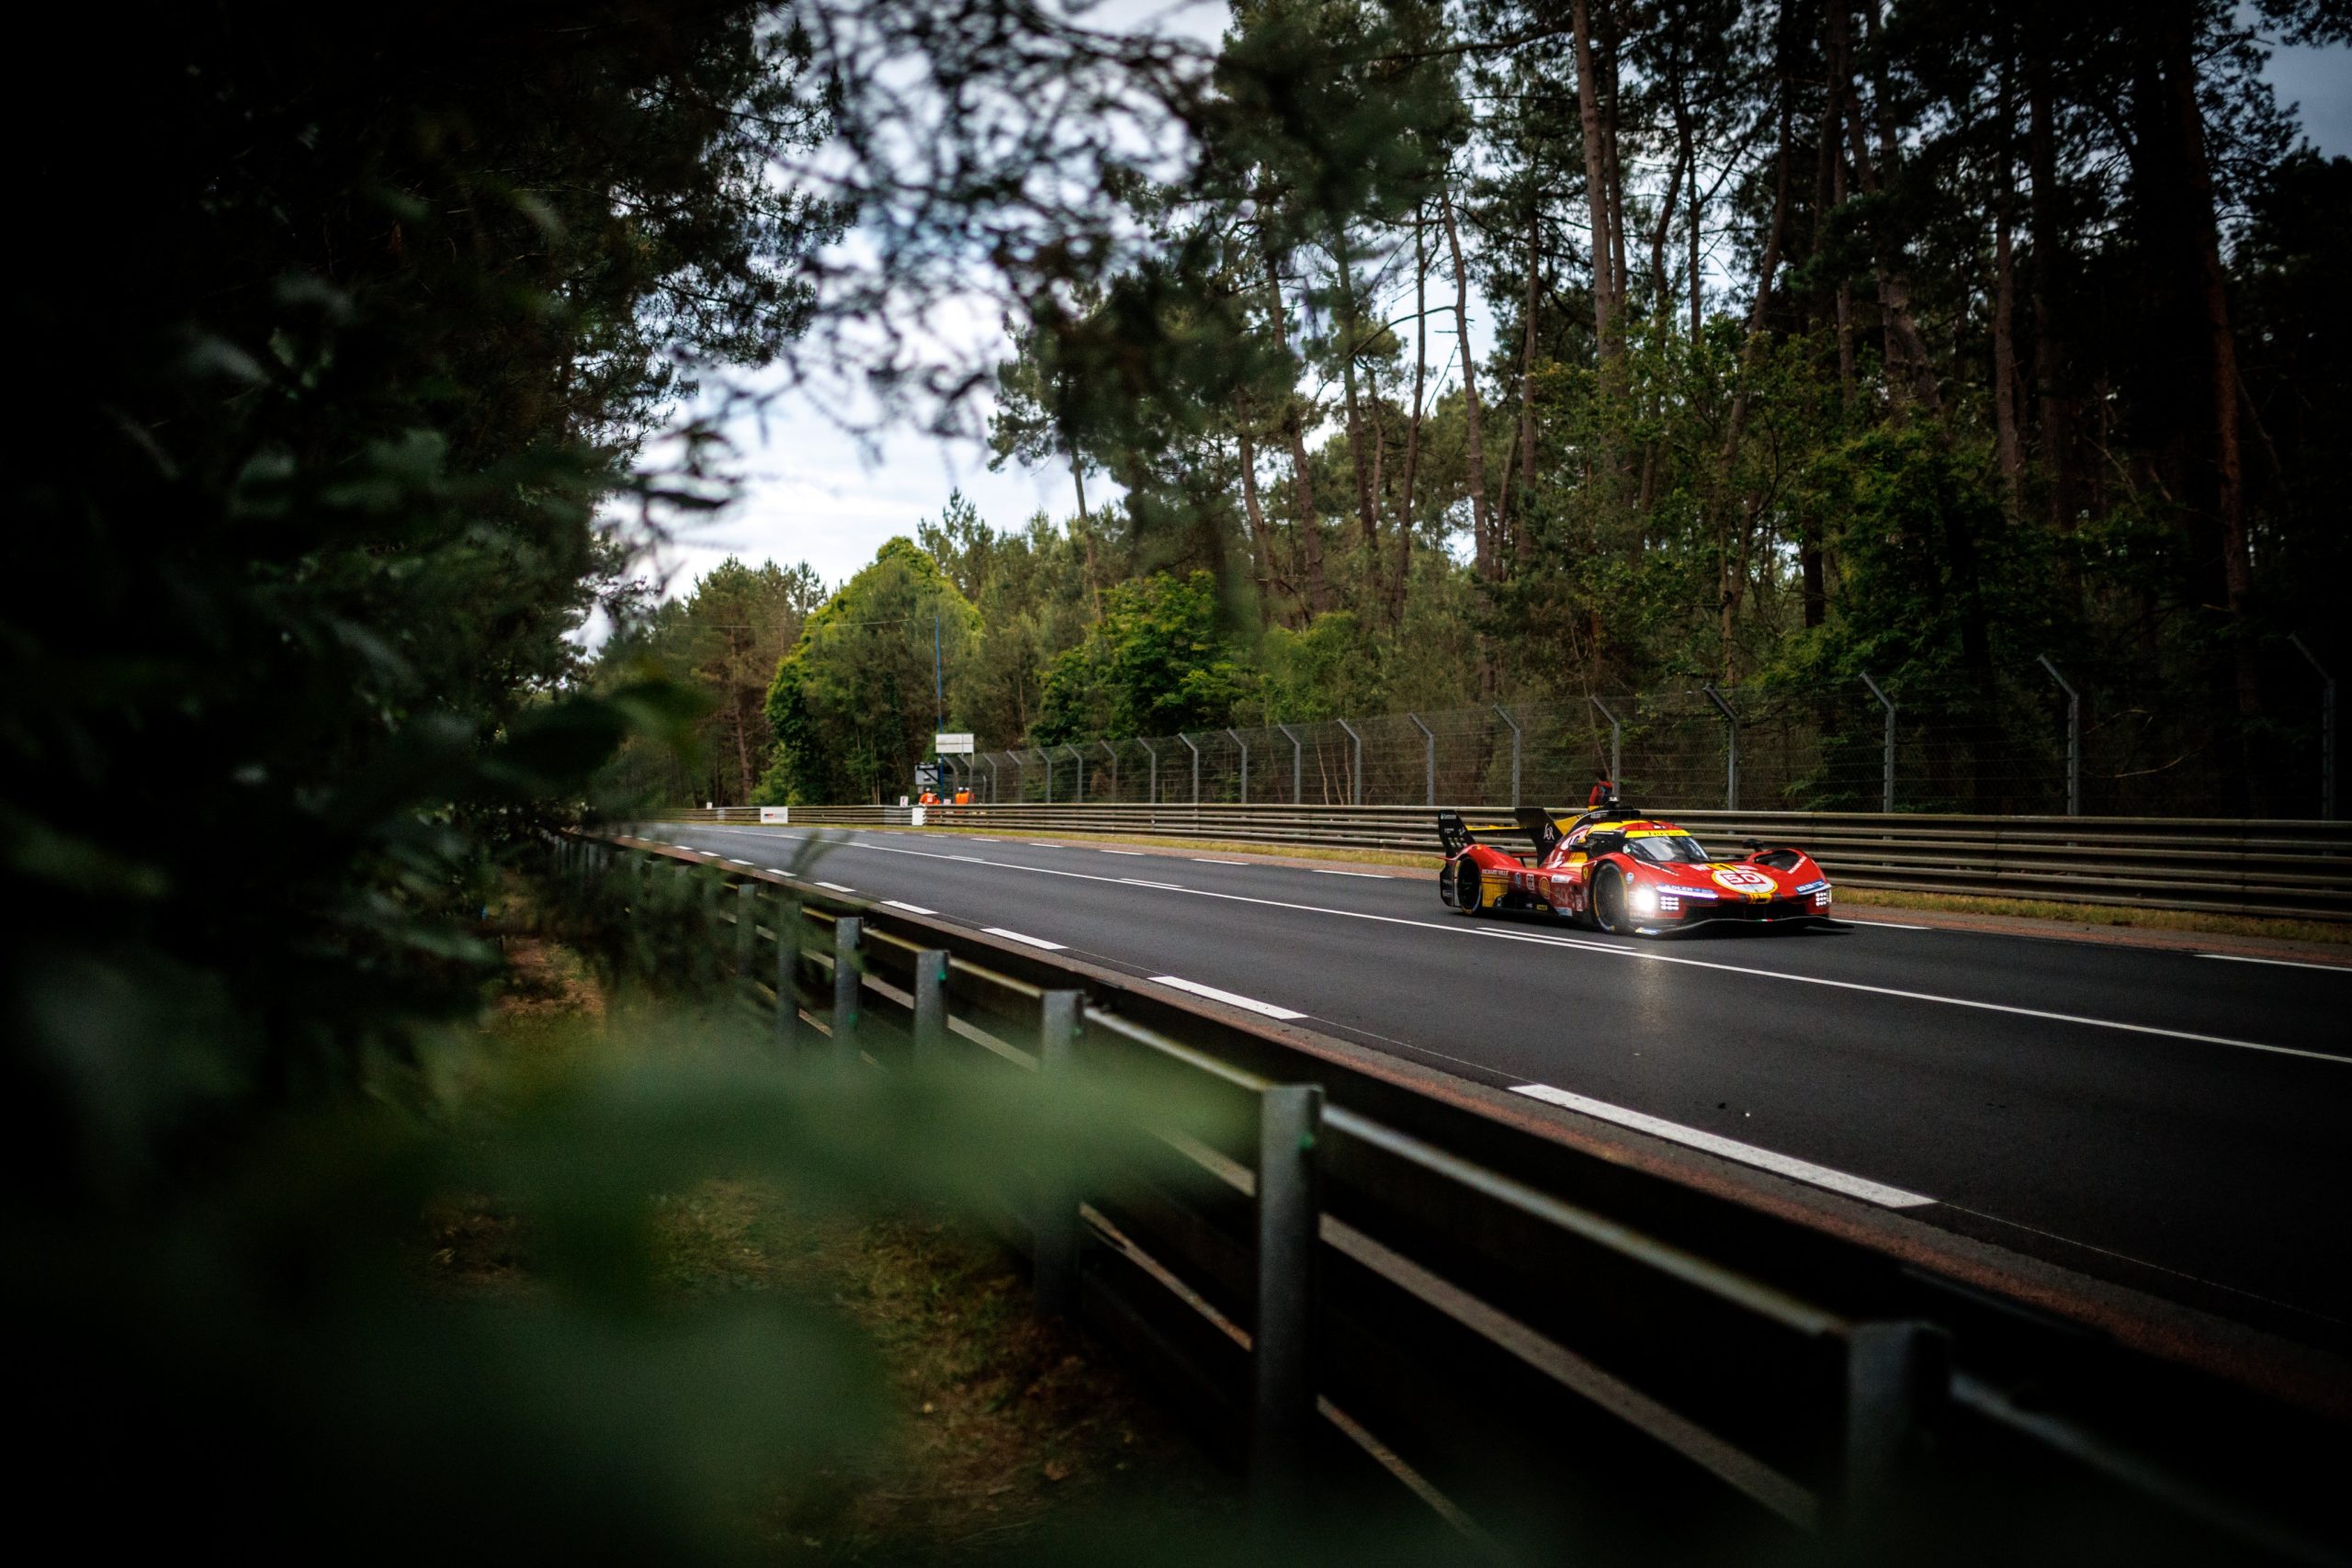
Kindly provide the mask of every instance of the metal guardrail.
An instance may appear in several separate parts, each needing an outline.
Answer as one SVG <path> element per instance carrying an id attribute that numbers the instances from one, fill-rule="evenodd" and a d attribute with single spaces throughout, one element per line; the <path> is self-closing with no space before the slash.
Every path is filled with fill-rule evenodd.
<path id="1" fill-rule="evenodd" d="M 1074 1315 L 1155 1379 L 1272 1498 L 1337 1498 L 1401 1483 L 1461 1529 L 1575 1543 L 1580 1555 L 1654 1560 L 2042 1561 L 2094 1538 L 2111 1560 L 2335 1562 L 2341 1517 L 2334 1463 L 2352 1437 L 2352 1364 L 2328 1352 L 2273 1343 L 2098 1286 L 2070 1299 L 2055 1273 L 1879 1213 L 1791 1197 L 1764 1178 L 1696 1174 L 1685 1154 L 1569 1133 L 1485 1091 L 1057 955 L 649 841 L 560 840 L 556 871 L 585 880 L 620 870 L 632 918 L 654 875 L 698 886 L 713 929 L 727 931 L 735 982 L 769 1010 L 778 1051 L 885 1068 L 947 1053 L 1038 1076 L 1105 1073 L 1180 1089 L 1169 1107 L 1221 1102 L 1236 1114 L 1154 1123 L 1154 1153 L 1080 1190 L 1030 1191 L 1008 1236 L 1031 1259 L 1040 1308 Z"/>
<path id="2" fill-rule="evenodd" d="M 1859 887 L 2335 920 L 2352 919 L 2352 825 L 2335 822 L 1682 811 L 1670 816 L 1724 853 L 1749 838 L 1803 847 L 1838 882 Z M 923 807 L 922 825 L 1035 833 L 1099 833 L 1180 837 L 1277 847 L 1354 848 L 1436 852 L 1433 812 L 1423 808 L 1101 805 Z M 792 807 L 793 823 L 856 826 L 911 826 L 914 807 Z M 1508 814 L 1494 807 L 1458 807 L 1471 823 L 1514 834 Z M 757 821 L 756 807 L 669 814 L 681 820 Z"/>

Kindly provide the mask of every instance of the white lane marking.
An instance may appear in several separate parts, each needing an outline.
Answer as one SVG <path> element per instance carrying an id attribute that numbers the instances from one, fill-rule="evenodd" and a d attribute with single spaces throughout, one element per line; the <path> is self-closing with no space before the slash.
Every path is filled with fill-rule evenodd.
<path id="1" fill-rule="evenodd" d="M 1842 916 L 1833 917 L 1834 923 L 1841 925 L 1867 926 L 1912 931 L 1927 931 L 1938 929 L 1930 926 L 1878 920 L 1862 920 Z"/>
<path id="2" fill-rule="evenodd" d="M 2199 952 L 2193 955 L 2200 958 L 2300 968 L 2343 974 L 2352 974 L 2352 966 L 2283 960 L 2235 954 Z"/>
<path id="3" fill-rule="evenodd" d="M 985 932 L 1049 951 L 1064 951 L 1066 945 L 1007 929 L 991 927 L 983 929 Z"/>
<path id="4" fill-rule="evenodd" d="M 1753 976 L 2048 1020 L 2116 1031 L 2221 1045 L 2352 1066 L 2349 1056 L 2121 1021 L 2052 1012 L 1996 1003 L 1736 965 L 1593 940 L 1505 931 L 1456 919 L 1432 921 L 1218 891 L 1170 886 L 1189 896 L 1462 935 L 1537 942 L 1619 957 L 1696 967 Z M 877 845 L 873 851 L 923 858 L 963 860 L 998 869 L 1116 885 L 1121 879 L 1067 870 Z"/>
<path id="5" fill-rule="evenodd" d="M 726 857 L 730 863 L 748 866 L 752 864 L 752 861 L 732 857 Z"/>
<path id="6" fill-rule="evenodd" d="M 1190 891 L 1180 885 L 1137 878 L 1122 877 L 1117 880 L 1123 885 L 1143 886 L 1179 891 Z"/>
<path id="7" fill-rule="evenodd" d="M 986 837 L 973 835 L 969 837 L 969 841 L 982 843 L 998 843 L 1003 840 Z"/>
<path id="8" fill-rule="evenodd" d="M 1655 962 L 1673 964 L 1901 998 L 2224 1046 L 2352 1066 L 2352 1057 L 2321 1052 L 2130 1022 L 1866 984 L 1740 966 L 1576 939 L 1476 929 L 1474 934 L 1504 940 L 1526 942 Z"/>
<path id="9" fill-rule="evenodd" d="M 903 901 L 893 899 L 882 899 L 883 905 L 914 914 L 928 916 L 937 914 L 935 910 Z"/>
<path id="10" fill-rule="evenodd" d="M 701 850 L 695 846 L 680 843 L 673 843 L 671 847 L 689 852 L 700 854 L 709 852 Z"/>
<path id="11" fill-rule="evenodd" d="M 819 881 L 815 886 L 843 893 L 855 893 L 854 887 L 826 881 Z"/>
<path id="12" fill-rule="evenodd" d="M 1049 841 L 1026 841 L 1029 847 L 1039 847 L 1058 849 L 1066 846 L 1057 842 Z"/>
<path id="13" fill-rule="evenodd" d="M 1309 1016 L 1304 1012 L 1277 1006 L 1177 976 L 1163 975 L 1150 977 L 1154 983 L 1166 986 L 1275 1019 L 1288 1021 Z"/>
<path id="14" fill-rule="evenodd" d="M 1144 852 L 1105 848 L 1100 852 L 1109 854 L 1143 858 Z"/>
<path id="15" fill-rule="evenodd" d="M 1513 1092 L 1821 1187 L 1890 1208 L 1909 1208 L 1933 1203 L 1937 1200 L 1724 1137 L 1540 1084 L 1514 1085 Z"/>
<path id="16" fill-rule="evenodd" d="M 1315 868 L 1315 874 L 1328 875 L 1355 877 L 1368 879 L 1394 879 L 1384 874 L 1370 874 L 1358 872 L 1330 869 Z"/>
<path id="17" fill-rule="evenodd" d="M 1204 863 L 1231 865 L 1243 865 L 1253 863 L 1242 860 L 1188 857 L 1192 859 L 1193 863 Z"/>
<path id="18" fill-rule="evenodd" d="M 775 866 L 769 866 L 764 868 L 768 872 L 775 874 L 788 876 L 792 874 L 786 868 Z"/>

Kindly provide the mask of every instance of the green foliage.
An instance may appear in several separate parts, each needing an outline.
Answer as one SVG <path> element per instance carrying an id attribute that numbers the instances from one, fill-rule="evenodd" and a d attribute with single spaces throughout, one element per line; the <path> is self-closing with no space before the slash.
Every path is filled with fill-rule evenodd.
<path id="1" fill-rule="evenodd" d="M 935 684 L 941 662 L 963 665 L 979 629 L 978 614 L 931 557 L 903 537 L 884 545 L 875 559 L 808 616 L 796 643 L 775 669 L 764 706 L 775 739 L 770 761 L 754 795 L 762 803 L 882 799 L 909 790 L 917 763 L 928 758 L 937 712 Z"/>
<path id="2" fill-rule="evenodd" d="M 1050 745 L 1115 736 L 1159 735 L 1227 725 L 1251 681 L 1227 630 L 1212 579 L 1203 571 L 1183 579 L 1163 574 L 1119 584 L 1105 593 L 1102 617 L 1089 629 L 1084 642 L 1058 657 L 1046 679 L 1036 740 Z"/>

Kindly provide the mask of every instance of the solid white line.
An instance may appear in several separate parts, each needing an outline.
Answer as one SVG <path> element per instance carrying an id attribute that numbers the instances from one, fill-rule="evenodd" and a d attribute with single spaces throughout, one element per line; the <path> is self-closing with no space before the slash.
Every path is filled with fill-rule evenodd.
<path id="1" fill-rule="evenodd" d="M 2193 955 L 2201 958 L 2291 967 L 2343 974 L 2352 974 L 2352 966 L 2274 959 L 2235 954 L 2199 952 Z"/>
<path id="2" fill-rule="evenodd" d="M 1340 870 L 1315 868 L 1315 874 L 1329 875 L 1355 877 L 1369 879 L 1394 879 L 1384 874 L 1370 874 Z"/>
<path id="3" fill-rule="evenodd" d="M 1513 1092 L 1690 1146 L 1883 1206 L 1901 1209 L 1930 1204 L 1938 1200 L 1590 1099 L 1543 1084 L 1514 1085 Z"/>
<path id="4" fill-rule="evenodd" d="M 825 881 L 820 881 L 815 885 L 832 890 L 846 893 L 853 893 L 856 891 L 854 887 Z"/>
<path id="5" fill-rule="evenodd" d="M 1253 863 L 1238 860 L 1187 857 L 1192 859 L 1193 863 L 1203 863 L 1234 865 L 1246 865 Z"/>
<path id="6" fill-rule="evenodd" d="M 1162 975 L 1150 977 L 1154 982 L 1275 1019 L 1287 1021 L 1309 1016 L 1303 1012 L 1276 1006 L 1177 976 Z"/>
<path id="7" fill-rule="evenodd" d="M 1775 971 L 1748 968 L 1641 949 L 1612 946 L 1589 941 L 1474 928 L 1476 934 L 1504 940 L 1529 942 L 1649 961 L 1679 964 L 1926 1002 L 2236 1048 L 2352 1066 L 2352 1057 L 2325 1053 L 2119 1021 L 2100 1019 L 1974 999 Z"/>
<path id="8" fill-rule="evenodd" d="M 1106 848 L 1100 852 L 1107 854 L 1121 855 L 1140 858 L 1144 855 L 1144 852 L 1135 852 Z"/>
<path id="9" fill-rule="evenodd" d="M 1535 942 L 1629 959 L 1643 960 L 2020 1016 L 2321 1061 L 2352 1067 L 2350 1056 L 2129 1022 L 2052 1012 L 1997 1003 L 1736 965 L 1594 940 L 1505 931 L 1459 919 L 1424 920 L 1354 909 L 1299 904 L 1285 900 L 1189 887 L 1180 889 L 1189 896 L 1448 933 Z M 1080 872 L 875 844 L 871 851 L 934 859 L 963 860 L 998 869 L 1108 884 L 1123 880 Z"/>
<path id="10" fill-rule="evenodd" d="M 982 929 L 988 933 L 1049 951 L 1065 951 L 1064 944 L 1032 936 L 1007 929 L 991 927 Z"/>
<path id="11" fill-rule="evenodd" d="M 883 904 L 907 912 L 926 916 L 937 914 L 936 910 L 895 899 L 884 899 Z"/>

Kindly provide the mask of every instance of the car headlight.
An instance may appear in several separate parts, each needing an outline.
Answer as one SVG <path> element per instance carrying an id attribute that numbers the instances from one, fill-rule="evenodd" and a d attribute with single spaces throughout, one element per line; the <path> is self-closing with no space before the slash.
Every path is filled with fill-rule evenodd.
<path id="1" fill-rule="evenodd" d="M 1652 914 L 1658 910 L 1658 896 L 1655 888 L 1646 885 L 1638 885 L 1630 893 L 1630 905 L 1636 913 Z"/>

